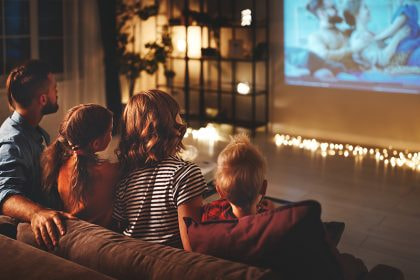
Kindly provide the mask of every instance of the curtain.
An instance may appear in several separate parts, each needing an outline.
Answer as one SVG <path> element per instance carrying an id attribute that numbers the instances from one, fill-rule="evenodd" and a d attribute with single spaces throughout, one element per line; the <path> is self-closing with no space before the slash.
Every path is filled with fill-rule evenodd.
<path id="1" fill-rule="evenodd" d="M 116 0 L 97 0 L 99 10 L 100 28 L 104 52 L 105 74 L 105 79 L 107 107 L 114 113 L 114 129 L 117 129 L 122 111 L 121 101 L 121 97 L 118 68 L 116 58 L 117 43 L 116 20 Z"/>
<path id="2" fill-rule="evenodd" d="M 64 30 L 64 70 L 62 75 L 57 75 L 58 85 L 58 101 L 60 108 L 58 112 L 44 117 L 41 124 L 50 134 L 53 138 L 57 135 L 59 125 L 65 114 L 70 108 L 81 103 L 95 103 L 106 106 L 105 85 L 104 52 L 101 37 L 98 6 L 96 0 L 64 0 L 63 26 Z"/>

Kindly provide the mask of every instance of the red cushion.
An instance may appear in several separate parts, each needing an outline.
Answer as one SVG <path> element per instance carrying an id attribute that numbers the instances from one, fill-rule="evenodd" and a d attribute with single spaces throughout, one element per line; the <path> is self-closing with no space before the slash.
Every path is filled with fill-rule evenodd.
<path id="1" fill-rule="evenodd" d="M 198 223 L 189 218 L 184 218 L 188 228 L 188 234 L 193 251 L 211 255 L 230 260 L 272 269 L 276 271 L 282 276 L 290 277 L 290 279 L 342 279 L 342 274 L 335 256 L 331 248 L 326 241 L 324 229 L 320 218 L 321 210 L 320 204 L 315 201 L 304 201 L 278 208 L 274 210 L 251 216 L 244 217 L 237 220 L 213 221 Z"/>

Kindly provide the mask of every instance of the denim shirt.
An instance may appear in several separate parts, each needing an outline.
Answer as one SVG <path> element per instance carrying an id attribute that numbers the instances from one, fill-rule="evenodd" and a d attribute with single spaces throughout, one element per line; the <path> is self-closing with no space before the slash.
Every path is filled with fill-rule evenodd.
<path id="1" fill-rule="evenodd" d="M 0 207 L 8 196 L 18 194 L 23 195 L 35 202 L 42 203 L 40 157 L 44 147 L 43 143 L 49 144 L 50 139 L 48 133 L 39 126 L 35 128 L 28 123 L 20 114 L 15 111 L 11 116 L 4 121 L 0 128 Z"/>

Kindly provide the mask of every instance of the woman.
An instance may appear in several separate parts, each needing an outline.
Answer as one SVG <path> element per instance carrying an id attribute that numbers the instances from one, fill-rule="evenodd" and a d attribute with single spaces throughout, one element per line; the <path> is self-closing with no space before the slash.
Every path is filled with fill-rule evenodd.
<path id="1" fill-rule="evenodd" d="M 204 178 L 198 166 L 192 163 L 184 161 L 177 156 L 183 147 L 182 140 L 186 130 L 179 113 L 179 104 L 168 94 L 159 90 L 149 90 L 139 93 L 131 98 L 125 108 L 122 119 L 121 138 L 117 153 L 123 172 L 123 177 L 118 187 L 114 209 L 114 218 L 119 224 L 121 229 L 125 235 L 149 241 L 191 250 L 183 217 L 187 216 L 199 221 L 202 202 L 202 194 L 206 187 Z"/>

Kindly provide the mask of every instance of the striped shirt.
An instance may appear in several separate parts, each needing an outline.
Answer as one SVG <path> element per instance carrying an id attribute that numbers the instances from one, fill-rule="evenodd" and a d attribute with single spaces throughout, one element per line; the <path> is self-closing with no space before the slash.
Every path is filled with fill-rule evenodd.
<path id="1" fill-rule="evenodd" d="M 123 230 L 124 235 L 148 241 L 182 248 L 179 230 L 177 208 L 182 204 L 193 198 L 199 196 L 205 191 L 206 183 L 199 167 L 192 163 L 184 161 L 179 158 L 174 156 L 170 156 L 155 166 L 137 169 L 121 180 L 117 189 L 113 216 L 116 221 L 124 225 Z"/>

